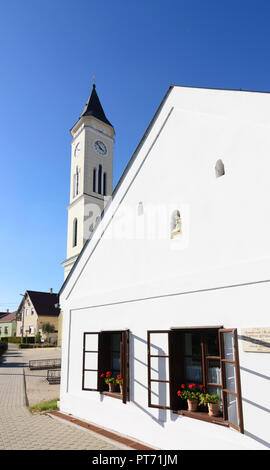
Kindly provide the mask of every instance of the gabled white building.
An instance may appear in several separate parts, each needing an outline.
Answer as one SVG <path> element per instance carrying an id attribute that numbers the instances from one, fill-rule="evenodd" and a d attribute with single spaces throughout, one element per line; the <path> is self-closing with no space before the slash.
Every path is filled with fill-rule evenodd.
<path id="1" fill-rule="evenodd" d="M 266 449 L 269 445 L 269 381 L 270 363 L 269 314 L 270 292 L 270 216 L 269 178 L 270 162 L 270 94 L 264 93 L 171 86 L 156 113 L 117 186 L 100 222 L 85 245 L 60 291 L 60 301 L 63 317 L 62 371 L 60 406 L 61 411 L 137 439 L 157 448 L 166 449 Z M 183 383 L 202 385 L 210 393 L 217 393 L 220 397 L 220 417 L 210 417 L 204 408 L 191 413 L 177 393 Z M 109 392 L 102 376 L 107 371 L 123 376 L 123 391 Z"/>

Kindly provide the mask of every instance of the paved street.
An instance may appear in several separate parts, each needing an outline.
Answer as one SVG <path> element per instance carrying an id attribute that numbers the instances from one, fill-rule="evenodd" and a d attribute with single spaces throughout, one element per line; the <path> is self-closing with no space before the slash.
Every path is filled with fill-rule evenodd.
<path id="1" fill-rule="evenodd" d="M 6 355 L 0 357 L 0 450 L 107 450 L 118 450 L 119 448 L 110 442 L 102 439 L 87 431 L 84 431 L 65 423 L 56 420 L 46 415 L 33 415 L 27 410 L 25 399 L 25 386 L 24 367 L 27 367 L 28 362 L 22 351 L 14 345 L 9 345 L 9 349 Z"/>

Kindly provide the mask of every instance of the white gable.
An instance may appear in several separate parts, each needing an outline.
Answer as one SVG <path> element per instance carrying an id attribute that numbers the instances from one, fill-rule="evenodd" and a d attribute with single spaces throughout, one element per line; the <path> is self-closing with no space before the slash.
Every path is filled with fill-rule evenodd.
<path id="1" fill-rule="evenodd" d="M 267 197 L 269 184 L 270 122 L 269 112 L 270 94 L 234 91 L 173 87 L 155 119 L 146 138 L 139 147 L 132 164 L 116 193 L 93 237 L 86 246 L 61 292 L 61 307 L 67 300 L 79 307 L 87 297 L 88 305 L 103 304 L 186 291 L 190 291 L 267 279 L 270 250 L 270 224 L 268 215 L 270 211 L 270 201 Z M 177 239 L 170 239 L 171 216 L 174 210 L 180 210 L 182 223 L 182 235 Z M 225 175 L 216 179 L 215 165 L 220 158 L 225 165 Z M 159 224 L 155 224 L 153 210 L 160 211 Z M 142 226 L 146 227 L 146 240 L 142 236 Z"/>

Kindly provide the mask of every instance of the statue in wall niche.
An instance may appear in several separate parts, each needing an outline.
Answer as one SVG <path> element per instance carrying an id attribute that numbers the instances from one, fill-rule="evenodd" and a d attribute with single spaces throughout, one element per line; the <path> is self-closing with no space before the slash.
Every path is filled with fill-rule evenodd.
<path id="1" fill-rule="evenodd" d="M 180 236 L 182 232 L 182 225 L 181 218 L 179 210 L 175 210 L 172 215 L 171 232 L 171 237 L 172 239 Z"/>
<path id="2" fill-rule="evenodd" d="M 223 161 L 220 159 L 216 162 L 215 169 L 215 173 L 217 178 L 222 176 L 225 175 L 225 169 Z"/>

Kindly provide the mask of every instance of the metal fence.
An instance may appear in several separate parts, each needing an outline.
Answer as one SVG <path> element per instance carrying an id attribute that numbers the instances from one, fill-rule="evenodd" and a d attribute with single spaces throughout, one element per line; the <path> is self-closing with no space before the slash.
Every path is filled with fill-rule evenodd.
<path id="1" fill-rule="evenodd" d="M 50 384 L 60 384 L 61 373 L 61 369 L 53 370 L 54 369 L 51 369 L 47 370 L 47 380 L 49 383 Z"/>
<path id="2" fill-rule="evenodd" d="M 30 360 L 29 363 L 29 369 L 32 370 L 54 369 L 61 369 L 61 359 L 46 359 L 42 360 Z"/>

